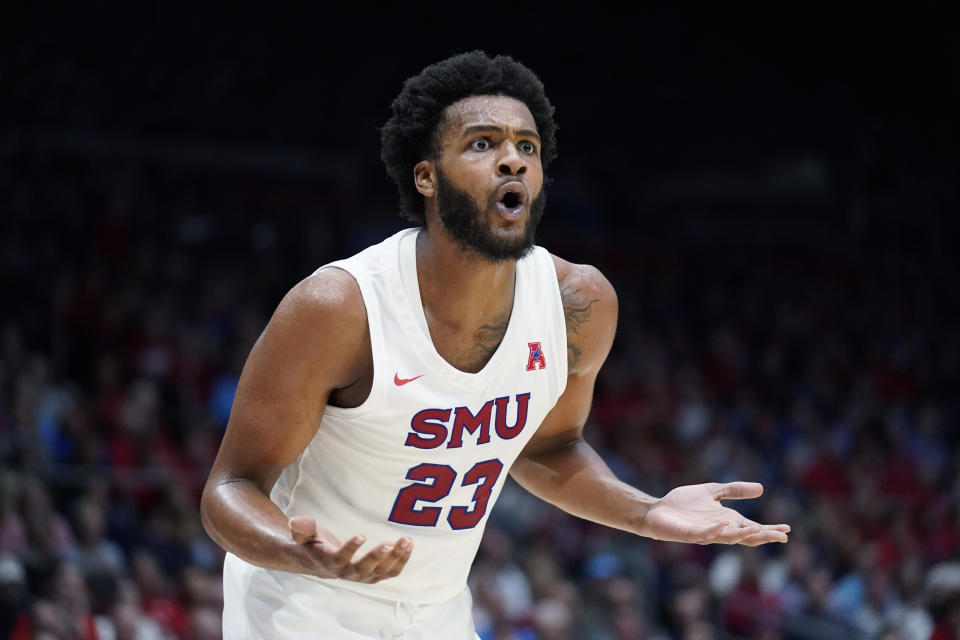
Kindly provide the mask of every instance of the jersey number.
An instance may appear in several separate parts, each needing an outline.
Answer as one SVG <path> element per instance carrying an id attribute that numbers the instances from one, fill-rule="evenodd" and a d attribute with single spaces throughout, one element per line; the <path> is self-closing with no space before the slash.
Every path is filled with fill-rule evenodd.
<path id="1" fill-rule="evenodd" d="M 434 527 L 438 523 L 442 507 L 418 506 L 418 502 L 435 503 L 441 500 L 449 494 L 457 477 L 456 470 L 446 465 L 424 463 L 411 468 L 405 478 L 416 481 L 400 490 L 388 520 L 409 525 Z M 473 494 L 472 507 L 452 506 L 446 518 L 452 529 L 465 529 L 475 527 L 484 516 L 492 490 L 503 468 L 502 464 L 497 458 L 477 463 L 463 475 L 461 486 L 478 485 Z"/>

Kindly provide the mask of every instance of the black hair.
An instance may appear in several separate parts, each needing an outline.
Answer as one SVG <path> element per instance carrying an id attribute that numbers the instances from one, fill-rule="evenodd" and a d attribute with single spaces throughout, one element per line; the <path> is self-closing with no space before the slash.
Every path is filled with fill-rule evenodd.
<path id="1" fill-rule="evenodd" d="M 391 104 L 392 115 L 381 130 L 381 156 L 388 174 L 397 185 L 400 196 L 400 215 L 422 225 L 425 221 L 424 202 L 413 181 L 413 167 L 420 161 L 436 157 L 438 127 L 448 106 L 464 98 L 479 95 L 501 95 L 515 98 L 525 103 L 533 116 L 540 138 L 540 157 L 544 169 L 556 156 L 554 109 L 546 97 L 542 83 L 530 69 L 509 56 L 501 55 L 492 58 L 480 50 L 459 54 L 426 67 L 418 74 L 406 80 L 400 93 Z"/>

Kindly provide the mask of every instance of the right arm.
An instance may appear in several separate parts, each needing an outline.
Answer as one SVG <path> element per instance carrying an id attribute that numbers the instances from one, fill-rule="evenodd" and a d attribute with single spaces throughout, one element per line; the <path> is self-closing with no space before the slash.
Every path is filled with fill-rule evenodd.
<path id="1" fill-rule="evenodd" d="M 248 562 L 266 568 L 318 576 L 373 582 L 398 574 L 409 557 L 413 542 L 407 538 L 377 545 L 367 555 L 353 559 L 364 540 L 359 534 L 342 543 L 305 513 L 289 519 L 268 497 L 282 470 L 300 455 L 316 432 L 331 392 L 356 384 L 371 365 L 370 340 L 365 309 L 357 282 L 342 269 L 327 268 L 303 280 L 284 297 L 251 352 L 241 374 L 227 428 L 201 498 L 201 518 L 207 532 L 218 545 Z"/>

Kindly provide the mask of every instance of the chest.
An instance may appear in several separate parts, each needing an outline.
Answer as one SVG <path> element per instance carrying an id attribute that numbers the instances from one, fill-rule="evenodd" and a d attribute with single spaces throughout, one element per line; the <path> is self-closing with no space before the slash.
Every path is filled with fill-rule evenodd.
<path id="1" fill-rule="evenodd" d="M 427 323 L 433 347 L 441 358 L 458 370 L 469 373 L 475 373 L 483 369 L 500 346 L 506 333 L 510 318 L 509 309 L 488 320 L 475 322 L 465 327 L 455 327 L 434 318 L 427 312 Z"/>
<path id="2" fill-rule="evenodd" d="M 490 360 L 502 341 L 506 327 L 494 335 L 489 332 L 483 335 L 473 334 L 461 335 L 438 332 L 431 330 L 434 347 L 440 357 L 458 370 L 469 373 L 475 373 L 483 369 Z"/>

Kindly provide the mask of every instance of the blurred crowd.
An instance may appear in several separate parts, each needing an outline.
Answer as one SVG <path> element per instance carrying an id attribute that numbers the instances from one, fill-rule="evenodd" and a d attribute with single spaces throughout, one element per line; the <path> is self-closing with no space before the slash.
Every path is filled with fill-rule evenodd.
<path id="1" fill-rule="evenodd" d="M 667 250 L 634 238 L 609 221 L 586 241 L 575 198 L 559 188 L 542 233 L 543 245 L 572 260 L 598 264 L 618 289 L 622 314 L 614 348 L 599 380 L 586 437 L 621 477 L 655 496 L 683 483 L 745 479 L 764 482 L 765 496 L 734 506 L 756 521 L 791 523 L 791 542 L 753 549 L 652 542 L 570 518 L 508 483 L 489 525 L 471 577 L 478 630 L 483 640 L 871 638 L 914 640 L 956 638 L 960 624 L 960 454 L 956 391 L 960 351 L 954 274 L 896 252 L 734 251 L 729 244 Z M 199 526 L 198 498 L 226 422 L 243 359 L 285 290 L 322 263 L 353 253 L 404 224 L 360 190 L 333 179 L 183 167 L 142 158 L 25 151 L 0 159 L 0 195 L 4 219 L 0 250 L 0 557 L 0 637 L 18 640 L 205 640 L 219 637 L 222 553 Z"/>

